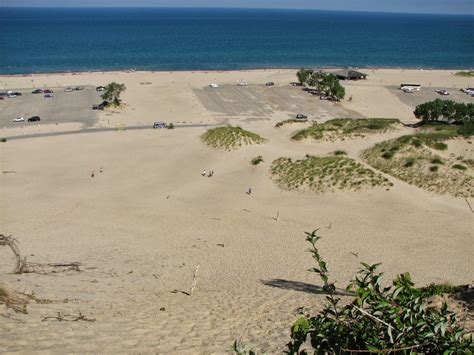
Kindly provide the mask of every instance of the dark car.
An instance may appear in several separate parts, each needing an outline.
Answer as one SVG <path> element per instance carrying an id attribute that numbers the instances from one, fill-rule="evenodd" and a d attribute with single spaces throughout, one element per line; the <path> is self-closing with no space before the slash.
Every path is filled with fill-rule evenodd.
<path id="1" fill-rule="evenodd" d="M 35 116 L 28 118 L 28 120 L 26 121 L 31 122 L 39 122 L 41 120 L 39 116 Z"/>
<path id="2" fill-rule="evenodd" d="M 76 87 L 74 89 L 75 91 L 79 91 L 85 89 L 81 86 Z"/>
<path id="3" fill-rule="evenodd" d="M 157 129 L 158 127 L 158 129 L 161 128 L 166 128 L 166 124 L 163 122 L 155 122 L 154 121 L 153 128 Z"/>
<path id="4" fill-rule="evenodd" d="M 93 105 L 92 108 L 94 110 L 102 110 L 106 107 L 108 106 L 108 101 L 105 101 L 101 102 L 101 103 L 97 105 Z"/>
<path id="5" fill-rule="evenodd" d="M 300 113 L 296 115 L 296 119 L 307 119 L 307 116 L 303 114 Z"/>
<path id="6" fill-rule="evenodd" d="M 43 90 L 41 89 L 36 89 L 32 91 L 32 94 L 42 94 L 43 92 Z"/>
<path id="7" fill-rule="evenodd" d="M 46 89 L 42 92 L 45 94 L 52 94 L 53 92 L 54 91 L 50 89 Z"/>
<path id="8" fill-rule="evenodd" d="M 103 86 L 100 86 L 96 87 L 96 89 L 97 92 L 101 91 L 105 91 L 107 89 Z"/>
<path id="9" fill-rule="evenodd" d="M 274 86 L 275 85 L 274 82 L 268 82 L 264 85 L 269 86 Z"/>
<path id="10" fill-rule="evenodd" d="M 296 82 L 291 82 L 290 85 L 295 86 L 303 86 L 302 83 Z"/>

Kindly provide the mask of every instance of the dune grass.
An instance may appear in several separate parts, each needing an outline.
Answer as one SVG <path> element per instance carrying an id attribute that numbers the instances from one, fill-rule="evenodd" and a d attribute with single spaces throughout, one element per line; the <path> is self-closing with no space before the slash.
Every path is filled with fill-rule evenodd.
<path id="1" fill-rule="evenodd" d="M 454 74 L 457 76 L 466 77 L 474 77 L 474 71 L 470 70 L 471 71 L 460 71 Z"/>
<path id="2" fill-rule="evenodd" d="M 294 161 L 289 158 L 279 158 L 272 163 L 271 170 L 272 177 L 281 187 L 289 189 L 308 189 L 320 193 L 329 192 L 339 190 L 351 190 L 356 191 L 361 189 L 379 186 L 391 186 L 392 184 L 380 174 L 369 169 L 352 159 L 341 155 L 313 156 L 307 155 L 304 159 Z"/>
<path id="3" fill-rule="evenodd" d="M 429 191 L 442 194 L 450 194 L 455 196 L 474 197 L 474 179 L 471 168 L 463 165 L 465 169 L 459 168 L 437 155 L 434 149 L 439 148 L 441 141 L 451 136 L 449 132 L 443 131 L 437 133 L 433 131 L 404 136 L 380 143 L 362 152 L 361 157 L 374 168 L 384 172 L 408 183 Z"/>
<path id="4" fill-rule="evenodd" d="M 358 119 L 341 118 L 327 121 L 321 124 L 315 124 L 305 129 L 300 130 L 293 134 L 292 139 L 297 141 L 309 138 L 316 140 L 332 140 L 363 137 L 368 134 L 381 133 L 394 129 L 402 123 L 397 119 L 370 118 Z"/>
<path id="5" fill-rule="evenodd" d="M 280 127 L 284 125 L 295 123 L 307 123 L 308 121 L 308 119 L 288 119 L 278 122 L 275 126 L 276 128 Z"/>
<path id="6" fill-rule="evenodd" d="M 211 147 L 218 149 L 229 151 L 237 149 L 245 145 L 260 144 L 265 142 L 266 140 L 259 135 L 255 133 L 245 130 L 240 127 L 227 126 L 225 127 L 221 127 L 210 129 L 205 133 L 201 137 L 204 143 Z"/>

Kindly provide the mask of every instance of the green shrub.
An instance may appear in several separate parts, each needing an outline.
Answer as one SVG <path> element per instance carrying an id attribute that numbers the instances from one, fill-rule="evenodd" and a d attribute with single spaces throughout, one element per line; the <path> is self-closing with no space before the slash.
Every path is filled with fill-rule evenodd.
<path id="1" fill-rule="evenodd" d="M 463 165 L 459 164 L 456 164 L 452 165 L 452 168 L 460 170 L 467 170 L 467 167 Z"/>
<path id="2" fill-rule="evenodd" d="M 433 158 L 431 161 L 431 164 L 443 164 L 443 162 L 440 158 L 436 157 L 437 158 Z"/>
<path id="3" fill-rule="evenodd" d="M 228 151 L 239 148 L 244 145 L 259 144 L 267 141 L 259 135 L 255 133 L 243 129 L 240 127 L 226 126 L 224 127 L 220 127 L 214 128 L 209 130 L 201 136 L 203 142 L 212 147 L 219 149 L 228 150 Z"/>
<path id="4" fill-rule="evenodd" d="M 340 150 L 335 150 L 333 154 L 337 156 L 342 155 L 346 155 L 348 154 L 344 151 Z"/>
<path id="5" fill-rule="evenodd" d="M 393 353 L 410 354 L 414 353 L 433 354 L 471 354 L 473 336 L 461 327 L 455 314 L 449 310 L 446 302 L 440 307 L 431 305 L 421 289 L 416 288 L 408 272 L 401 274 L 394 279 L 391 286 L 382 286 L 383 274 L 378 272 L 379 264 L 370 265 L 362 262 L 361 267 L 346 289 L 355 291 L 353 301 L 340 306 L 340 298 L 336 296 L 341 292 L 329 279 L 327 263 L 321 256 L 316 244 L 321 239 L 316 230 L 311 233 L 306 233 L 306 241 L 312 246 L 309 250 L 316 264 L 310 271 L 318 274 L 323 284 L 322 289 L 327 295 L 328 304 L 315 316 L 304 315 L 295 322 L 291 329 L 291 340 L 288 344 L 287 354 L 347 354 L 364 351 L 368 353 Z M 312 351 L 300 350 L 303 344 L 311 346 Z M 310 342 L 306 342 L 309 336 Z"/>
<path id="6" fill-rule="evenodd" d="M 410 157 L 405 160 L 404 167 L 412 167 L 416 161 L 416 159 L 412 157 Z"/>
<path id="7" fill-rule="evenodd" d="M 391 159 L 394 155 L 395 154 L 393 150 L 388 150 L 390 151 L 385 151 L 382 155 L 383 158 L 386 159 Z"/>
<path id="8" fill-rule="evenodd" d="M 416 147 L 418 148 L 423 146 L 423 142 L 419 139 L 412 139 L 411 144 Z"/>
<path id="9" fill-rule="evenodd" d="M 3 143 L 7 142 L 7 138 L 1 138 L 1 142 Z"/>
<path id="10" fill-rule="evenodd" d="M 456 76 L 469 77 L 474 77 L 474 71 L 470 70 L 471 71 L 460 71 L 455 73 Z"/>
<path id="11" fill-rule="evenodd" d="M 436 172 L 440 169 L 439 168 L 437 165 L 434 165 L 430 166 L 429 170 L 432 172 Z"/>
<path id="12" fill-rule="evenodd" d="M 262 156 L 260 155 L 256 157 L 251 160 L 251 164 L 253 165 L 257 165 L 263 162 L 264 161 Z"/>
<path id="13" fill-rule="evenodd" d="M 447 144 L 446 144 L 442 142 L 437 142 L 433 144 L 433 148 L 437 150 L 446 150 L 448 148 Z"/>
<path id="14" fill-rule="evenodd" d="M 437 284 L 431 283 L 431 284 L 427 286 L 420 289 L 423 297 L 428 297 L 445 294 L 453 294 L 458 292 L 464 289 L 465 286 L 452 286 L 448 284 Z"/>
<path id="15" fill-rule="evenodd" d="M 168 129 L 174 129 L 174 124 L 173 123 L 169 123 L 167 126 Z"/>

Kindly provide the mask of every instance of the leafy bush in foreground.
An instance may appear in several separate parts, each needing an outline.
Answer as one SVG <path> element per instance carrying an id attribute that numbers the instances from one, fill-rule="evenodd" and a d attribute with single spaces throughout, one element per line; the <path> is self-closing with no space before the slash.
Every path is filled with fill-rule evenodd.
<path id="1" fill-rule="evenodd" d="M 382 287 L 383 274 L 377 272 L 378 264 L 371 265 L 362 263 L 362 267 L 348 286 L 348 291 L 355 288 L 354 301 L 344 306 L 339 305 L 340 300 L 336 295 L 336 287 L 334 283 L 329 282 L 327 265 L 319 253 L 316 244 L 320 238 L 316 230 L 311 233 L 306 233 L 306 240 L 313 246 L 309 251 L 318 265 L 309 271 L 317 273 L 323 282 L 329 303 L 325 307 L 318 315 L 311 317 L 305 316 L 296 321 L 291 330 L 292 341 L 288 344 L 288 354 L 307 354 L 301 348 L 309 336 L 312 352 L 319 354 L 330 353 L 348 353 L 352 351 L 385 352 L 440 354 L 471 354 L 474 345 L 472 334 L 467 334 L 457 322 L 457 316 L 449 310 L 445 302 L 441 308 L 428 305 L 427 299 L 422 290 L 415 288 L 408 273 L 401 274 L 393 281 L 392 286 Z"/>

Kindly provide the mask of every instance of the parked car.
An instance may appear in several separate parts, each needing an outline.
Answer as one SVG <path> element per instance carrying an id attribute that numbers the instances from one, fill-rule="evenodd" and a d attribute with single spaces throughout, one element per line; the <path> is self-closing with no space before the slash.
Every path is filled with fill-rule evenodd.
<path id="1" fill-rule="evenodd" d="M 247 81 L 241 80 L 236 84 L 239 86 L 248 86 L 248 85 Z"/>
<path id="2" fill-rule="evenodd" d="M 307 119 L 307 116 L 301 113 L 299 113 L 296 115 L 296 119 Z"/>
<path id="3" fill-rule="evenodd" d="M 46 93 L 45 95 L 44 93 L 44 98 L 53 98 L 54 96 L 54 95 L 50 93 Z"/>
<path id="4" fill-rule="evenodd" d="M 4 97 L 2 96 L 0 96 L 0 100 L 4 100 Z"/>
<path id="5" fill-rule="evenodd" d="M 51 89 L 46 89 L 42 92 L 45 94 L 53 94 L 53 90 Z"/>
<path id="6" fill-rule="evenodd" d="M 220 86 L 216 83 L 212 83 L 208 86 L 210 87 L 213 88 L 217 88 Z"/>
<path id="7" fill-rule="evenodd" d="M 43 90 L 41 89 L 36 89 L 32 91 L 32 94 L 42 94 L 43 92 Z"/>
<path id="8" fill-rule="evenodd" d="M 290 85 L 295 86 L 302 86 L 302 84 L 298 82 L 291 82 Z"/>
<path id="9" fill-rule="evenodd" d="M 97 92 L 104 91 L 107 89 L 103 86 L 100 86 L 96 87 L 96 89 Z"/>
<path id="10" fill-rule="evenodd" d="M 14 91 L 8 91 L 7 93 L 7 97 L 10 98 L 14 98 L 20 96 L 22 96 L 22 93 Z"/>
<path id="11" fill-rule="evenodd" d="M 39 122 L 41 120 L 39 116 L 33 116 L 27 119 L 29 120 L 26 121 L 31 122 Z"/>
<path id="12" fill-rule="evenodd" d="M 99 104 L 95 105 L 92 106 L 93 111 L 94 110 L 102 110 L 106 107 L 108 106 L 108 101 L 104 101 Z"/>
<path id="13" fill-rule="evenodd" d="M 0 97 L 3 97 L 8 95 L 9 94 L 5 91 L 0 91 Z"/>
<path id="14" fill-rule="evenodd" d="M 67 87 L 64 91 L 67 92 L 72 92 L 75 90 L 71 87 Z"/>
<path id="15" fill-rule="evenodd" d="M 85 89 L 81 86 L 76 87 L 74 89 L 75 91 L 79 91 Z"/>
<path id="16" fill-rule="evenodd" d="M 153 127 L 155 129 L 165 128 L 167 127 L 165 123 L 163 122 L 154 122 Z"/>
<path id="17" fill-rule="evenodd" d="M 268 82 L 264 85 L 269 86 L 274 86 L 275 85 L 274 82 Z"/>
<path id="18" fill-rule="evenodd" d="M 24 117 L 20 117 L 13 119 L 13 122 L 24 122 L 25 121 Z"/>
<path id="19" fill-rule="evenodd" d="M 448 91 L 443 89 L 439 89 L 434 91 L 439 94 L 444 96 L 449 95 L 450 95 Z"/>

